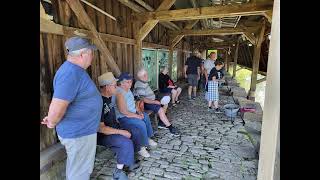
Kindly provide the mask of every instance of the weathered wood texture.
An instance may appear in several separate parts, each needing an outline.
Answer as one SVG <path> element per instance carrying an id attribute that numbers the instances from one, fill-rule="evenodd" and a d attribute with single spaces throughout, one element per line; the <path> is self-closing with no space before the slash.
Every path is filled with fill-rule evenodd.
<path id="1" fill-rule="evenodd" d="M 62 28 L 63 34 L 55 33 L 40 33 L 40 120 L 47 114 L 53 90 L 52 83 L 55 73 L 60 66 L 66 59 L 66 52 L 64 47 L 64 43 L 69 36 L 77 30 L 81 33 L 86 33 L 92 36 L 92 33 L 81 24 L 65 0 L 51 0 L 53 8 L 53 18 L 54 22 L 60 25 L 67 26 L 70 28 Z M 83 3 L 81 3 L 99 33 L 108 34 L 108 35 L 102 37 L 112 56 L 122 72 L 127 72 L 134 73 L 134 50 L 135 42 L 130 41 L 126 44 L 124 41 L 128 39 L 134 40 L 133 19 L 133 11 L 116 0 L 90 0 L 89 2 L 115 17 L 117 21 L 112 20 L 103 14 L 93 9 L 89 6 Z M 160 24 L 157 24 L 144 40 L 142 47 L 147 46 L 152 46 L 155 48 L 165 48 L 169 49 L 169 38 L 167 34 L 167 28 Z M 42 125 L 40 125 L 40 152 L 58 141 L 55 130 L 49 129 Z M 99 75 L 111 69 L 101 60 L 102 56 L 99 51 L 95 53 L 95 58 L 91 67 L 88 68 L 88 72 L 94 81 L 96 82 Z M 146 0 L 145 2 L 147 3 L 155 9 L 158 8 L 162 1 L 154 0 Z M 184 45 L 185 51 L 189 50 L 190 45 L 183 41 Z M 183 46 L 181 42 L 175 48 L 180 48 Z M 178 51 L 178 54 L 183 54 L 183 51 Z M 64 37 L 63 33 L 70 34 Z M 58 27 L 58 31 L 60 32 L 61 27 Z M 123 37 L 123 39 L 119 39 L 118 36 Z M 181 27 L 181 24 L 177 23 L 176 24 Z M 178 66 L 178 72 L 181 67 Z M 179 64 L 180 59 L 178 59 L 178 64 Z"/>

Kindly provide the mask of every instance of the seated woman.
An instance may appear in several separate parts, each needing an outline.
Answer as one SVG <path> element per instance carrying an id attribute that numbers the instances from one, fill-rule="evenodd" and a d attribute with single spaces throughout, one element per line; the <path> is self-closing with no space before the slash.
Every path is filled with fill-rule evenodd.
<path id="1" fill-rule="evenodd" d="M 177 99 L 179 99 L 179 95 L 180 95 L 182 90 L 181 88 L 176 86 L 173 81 L 167 73 L 168 73 L 168 68 L 164 66 L 165 67 L 161 67 L 159 77 L 159 91 L 162 93 L 170 93 L 172 96 L 171 101 L 172 99 L 172 104 L 175 108 L 177 102 L 178 105 L 181 102 Z"/>
<path id="2" fill-rule="evenodd" d="M 119 86 L 117 88 L 117 93 L 113 100 L 115 104 L 115 111 L 117 119 L 122 127 L 126 129 L 133 126 L 138 128 L 142 134 L 143 138 L 142 139 L 140 151 L 138 152 L 141 156 L 146 157 L 151 157 L 145 147 L 149 145 L 154 147 L 158 144 L 150 138 L 153 136 L 153 131 L 149 117 L 147 113 L 138 114 L 133 94 L 130 89 L 132 85 L 133 78 L 130 74 L 126 73 L 121 73 L 118 79 Z"/>

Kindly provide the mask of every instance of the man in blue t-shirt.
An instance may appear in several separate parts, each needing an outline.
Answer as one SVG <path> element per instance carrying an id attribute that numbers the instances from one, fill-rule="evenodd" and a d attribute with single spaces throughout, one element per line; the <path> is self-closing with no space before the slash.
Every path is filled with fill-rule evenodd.
<path id="1" fill-rule="evenodd" d="M 97 138 L 97 133 L 101 116 L 102 103 L 102 99 L 99 91 L 85 70 L 91 65 L 93 58 L 93 50 L 96 50 L 96 46 L 89 43 L 87 39 L 77 37 L 73 37 L 64 42 L 68 53 L 67 59 L 60 67 L 56 73 L 53 82 L 54 94 L 49 109 L 48 115 L 43 119 L 42 124 L 46 124 L 48 128 L 56 128 L 57 133 L 62 145 L 65 146 L 67 154 L 66 177 L 67 180 L 88 180 L 93 170 L 95 157 Z"/>

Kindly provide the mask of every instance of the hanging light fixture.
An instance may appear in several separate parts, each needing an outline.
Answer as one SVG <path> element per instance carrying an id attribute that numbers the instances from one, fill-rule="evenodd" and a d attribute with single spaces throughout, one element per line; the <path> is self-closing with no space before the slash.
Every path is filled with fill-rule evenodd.
<path id="1" fill-rule="evenodd" d="M 247 45 L 251 47 L 253 45 L 250 43 Z"/>

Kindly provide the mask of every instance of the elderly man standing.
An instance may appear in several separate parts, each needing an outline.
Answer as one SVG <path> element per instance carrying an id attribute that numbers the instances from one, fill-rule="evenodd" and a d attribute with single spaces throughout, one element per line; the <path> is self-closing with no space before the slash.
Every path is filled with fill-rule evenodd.
<path id="1" fill-rule="evenodd" d="M 102 100 L 100 93 L 95 84 L 91 79 L 86 70 L 91 64 L 93 59 L 93 50 L 96 50 L 96 46 L 89 43 L 87 39 L 76 37 L 72 37 L 64 43 L 68 53 L 67 59 L 60 67 L 56 73 L 53 82 L 54 94 L 49 109 L 48 115 L 43 119 L 42 124 L 46 124 L 48 128 L 56 128 L 57 133 L 62 145 L 64 145 L 67 153 L 66 176 L 66 180 L 88 180 L 93 170 L 96 150 L 97 137 L 97 133 L 101 116 Z"/>
<path id="2" fill-rule="evenodd" d="M 146 70 L 142 68 L 138 71 L 137 75 L 138 79 L 134 86 L 134 90 L 136 95 L 143 98 L 144 104 L 144 108 L 147 110 L 151 110 L 155 113 L 158 113 L 159 116 L 161 121 L 160 120 L 159 126 L 160 124 L 160 128 L 164 128 L 169 129 L 170 133 L 174 135 L 180 135 L 179 130 L 170 123 L 166 115 L 164 110 L 161 106 L 161 105 L 160 101 L 156 100 L 155 99 L 155 95 L 148 83 L 148 74 Z"/>

